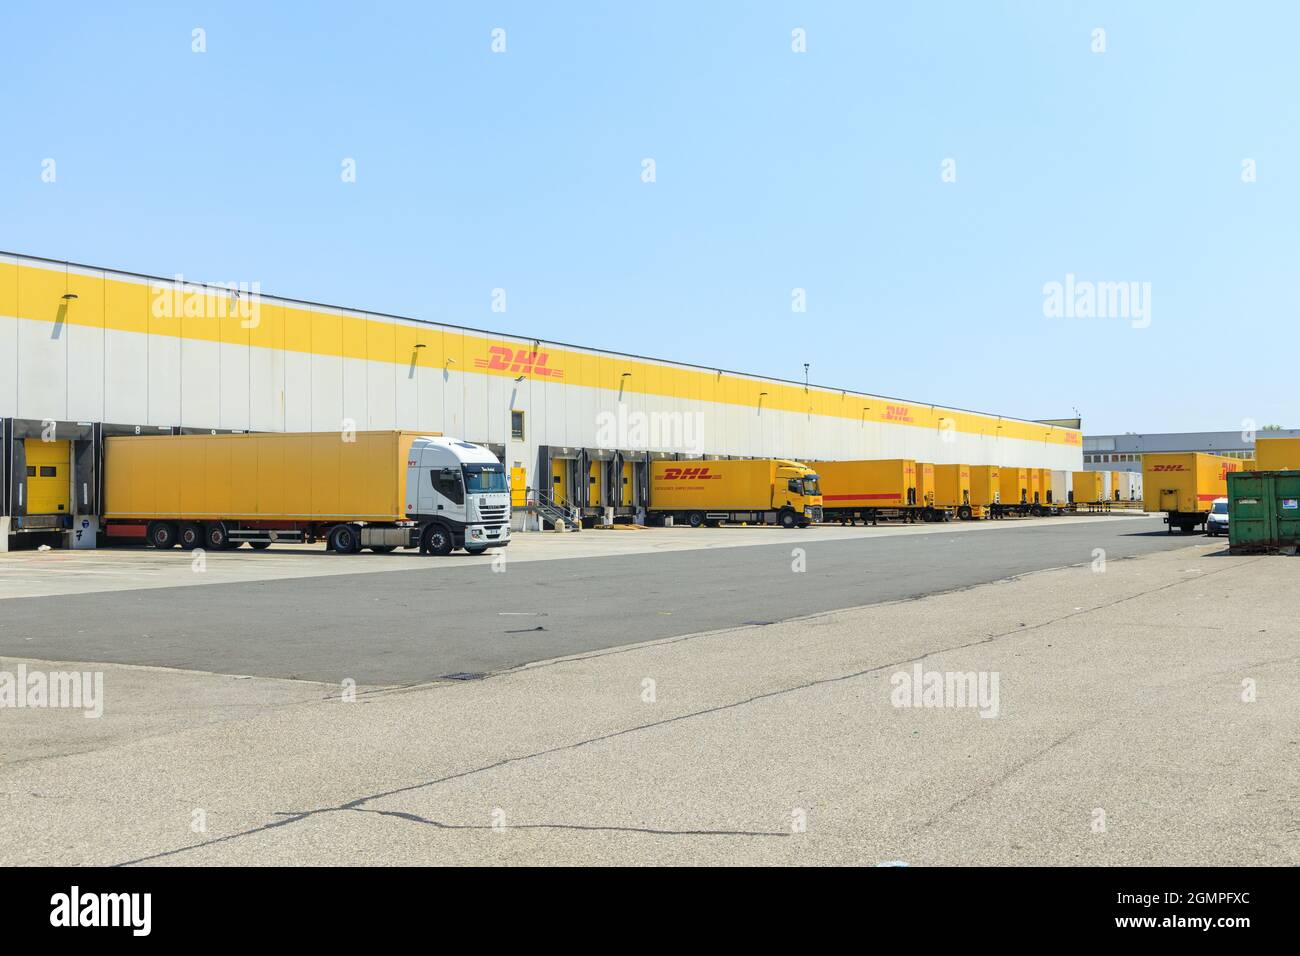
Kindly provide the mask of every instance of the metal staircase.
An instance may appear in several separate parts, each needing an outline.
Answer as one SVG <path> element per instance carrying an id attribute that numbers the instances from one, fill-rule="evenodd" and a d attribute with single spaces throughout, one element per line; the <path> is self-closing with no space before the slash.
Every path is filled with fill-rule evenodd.
<path id="1" fill-rule="evenodd" d="M 540 520 L 549 522 L 554 526 L 556 522 L 561 521 L 565 522 L 566 530 L 575 531 L 581 530 L 581 524 L 577 509 L 568 503 L 561 500 L 553 499 L 537 489 L 528 489 L 527 493 L 529 506 L 538 516 Z"/>

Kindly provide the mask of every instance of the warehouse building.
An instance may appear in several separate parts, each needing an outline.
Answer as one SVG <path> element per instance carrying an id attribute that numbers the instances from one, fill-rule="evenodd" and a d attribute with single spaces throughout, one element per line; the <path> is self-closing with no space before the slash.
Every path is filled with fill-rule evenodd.
<path id="1" fill-rule="evenodd" d="M 1084 469 L 1091 471 L 1121 471 L 1142 472 L 1142 454 L 1199 452 L 1247 460 L 1255 458 L 1255 432 L 1245 431 L 1206 431 L 1208 432 L 1127 434 L 1088 436 L 1083 437 L 1083 453 Z M 1300 430 L 1270 429 L 1257 432 L 1258 437 L 1300 437 Z"/>
<path id="2" fill-rule="evenodd" d="M 517 505 L 529 494 L 546 496 L 590 514 L 634 514 L 645 505 L 649 459 L 677 457 L 782 457 L 796 459 L 912 458 L 921 461 L 1080 470 L 1082 435 L 1073 428 L 697 366 L 271 296 L 254 289 L 192 283 L 11 254 L 0 254 L 0 429 L 3 433 L 3 512 L 0 516 L 0 549 L 13 533 L 59 529 L 77 546 L 93 546 L 102 482 L 104 438 L 112 435 L 205 432 L 407 429 L 460 437 L 490 447 L 509 469 Z"/>

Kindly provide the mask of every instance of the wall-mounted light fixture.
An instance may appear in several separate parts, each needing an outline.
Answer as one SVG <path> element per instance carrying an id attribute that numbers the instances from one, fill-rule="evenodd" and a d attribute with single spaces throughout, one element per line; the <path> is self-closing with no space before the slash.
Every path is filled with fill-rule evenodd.
<path id="1" fill-rule="evenodd" d="M 69 301 L 78 299 L 78 295 L 74 293 L 65 293 L 61 298 Z"/>

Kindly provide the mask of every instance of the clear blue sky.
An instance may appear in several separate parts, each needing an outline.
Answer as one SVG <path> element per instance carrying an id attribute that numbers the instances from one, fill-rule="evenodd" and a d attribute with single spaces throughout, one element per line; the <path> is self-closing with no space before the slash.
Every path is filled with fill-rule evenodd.
<path id="1" fill-rule="evenodd" d="M 198 280 L 260 282 L 262 291 L 796 379 L 810 361 L 813 382 L 1030 418 L 1083 414 L 1087 432 L 1234 429 L 1245 419 L 1299 427 L 1297 253 L 1300 249 L 1300 4 L 1290 2 L 736 3 L 264 3 L 6 4 L 0 15 L 0 249 Z M 1045 318 L 1043 286 L 1070 273 L 1082 280 L 1151 282 L 1151 327 L 1139 330 L 1123 319 Z M 807 289 L 808 312 L 791 313 L 792 288 Z M 507 289 L 507 313 L 490 311 L 494 287 Z M 807 53 L 791 52 L 793 28 L 807 29 Z M 506 54 L 489 50 L 494 27 L 506 29 Z M 191 53 L 193 28 L 206 30 L 207 53 Z M 340 181 L 345 157 L 357 160 L 357 182 Z M 1091 52 L 1093 28 L 1106 29 L 1106 53 Z M 640 181 L 644 157 L 656 160 L 657 182 Z M 1256 160 L 1258 182 L 1241 182 L 1244 158 Z M 944 159 L 956 159 L 956 183 L 940 182 Z M 56 183 L 41 182 L 43 159 L 56 159 Z"/>

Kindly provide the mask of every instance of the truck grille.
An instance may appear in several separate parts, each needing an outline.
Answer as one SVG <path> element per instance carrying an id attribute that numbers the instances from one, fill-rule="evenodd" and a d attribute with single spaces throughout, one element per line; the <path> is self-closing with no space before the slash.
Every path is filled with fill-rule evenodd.
<path id="1" fill-rule="evenodd" d="M 486 524 L 499 524 L 505 522 L 507 510 L 505 506 L 481 506 L 478 508 L 481 521 Z"/>
<path id="2" fill-rule="evenodd" d="M 821 506 L 809 506 L 805 509 L 806 515 L 812 522 L 821 522 L 823 519 L 823 510 Z"/>

